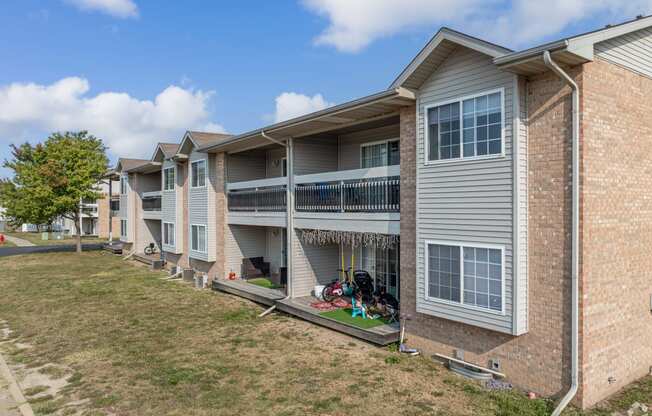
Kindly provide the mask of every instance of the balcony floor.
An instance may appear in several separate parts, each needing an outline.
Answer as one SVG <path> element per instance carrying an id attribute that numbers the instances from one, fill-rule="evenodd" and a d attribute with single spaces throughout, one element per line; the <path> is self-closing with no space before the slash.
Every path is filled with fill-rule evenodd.
<path id="1" fill-rule="evenodd" d="M 312 297 L 303 297 L 292 299 L 285 299 L 285 294 L 280 290 L 263 288 L 240 280 L 233 281 L 218 279 L 213 282 L 213 290 L 225 292 L 248 299 L 267 306 L 275 305 L 278 310 L 332 330 L 347 334 L 374 344 L 383 346 L 399 341 L 400 327 L 398 323 L 383 325 L 367 329 L 363 329 L 319 315 L 321 311 L 310 306 L 316 299 Z"/>

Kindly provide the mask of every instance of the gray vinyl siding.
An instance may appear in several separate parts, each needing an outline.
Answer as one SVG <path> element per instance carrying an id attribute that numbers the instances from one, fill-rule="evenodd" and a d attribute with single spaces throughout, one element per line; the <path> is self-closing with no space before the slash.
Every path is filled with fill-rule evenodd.
<path id="1" fill-rule="evenodd" d="M 177 247 L 179 246 L 177 240 L 178 229 L 177 222 L 177 192 L 178 170 L 175 162 L 168 160 L 163 161 L 162 182 L 165 175 L 163 173 L 165 169 L 174 168 L 175 185 L 172 190 L 162 190 L 162 228 L 163 230 L 163 223 L 170 223 L 174 224 L 175 236 L 175 245 L 163 244 L 163 250 L 174 253 L 178 253 Z M 161 189 L 163 189 L 163 182 L 161 185 Z"/>
<path id="2" fill-rule="evenodd" d="M 265 154 L 251 155 L 243 154 L 227 155 L 227 174 L 228 182 L 237 182 L 261 179 L 266 177 L 266 159 Z"/>
<path id="3" fill-rule="evenodd" d="M 318 284 L 324 285 L 330 282 L 338 276 L 337 271 L 340 262 L 339 257 L 339 247 L 336 245 L 318 246 L 314 246 L 303 243 L 299 240 L 298 235 L 295 235 L 294 242 L 293 259 L 293 275 L 292 279 L 293 287 L 293 297 L 309 296 L 314 289 L 314 286 Z"/>
<path id="4" fill-rule="evenodd" d="M 512 308 L 513 190 L 512 135 L 513 95 L 515 75 L 498 70 L 492 63 L 491 57 L 460 47 L 450 55 L 426 81 L 418 92 L 417 107 L 417 282 L 416 305 L 419 312 L 502 332 L 513 333 Z M 504 156 L 485 160 L 449 161 L 425 165 L 425 154 L 424 107 L 500 88 L 504 90 Z M 426 299 L 426 278 L 425 261 L 427 239 L 452 244 L 464 243 L 470 245 L 474 243 L 504 246 L 505 315 L 501 315 Z"/>
<path id="5" fill-rule="evenodd" d="M 612 63 L 623 67 L 648 77 L 652 77 L 652 28 L 647 28 L 634 32 L 630 33 L 595 44 L 595 54 L 599 57 Z"/>
<path id="6" fill-rule="evenodd" d="M 344 135 L 339 137 L 339 170 L 349 170 L 361 168 L 361 146 L 362 144 L 392 139 L 398 139 L 400 134 L 400 129 L 399 125 L 392 125 Z"/>
<path id="7" fill-rule="evenodd" d="M 214 157 L 209 157 L 209 154 L 194 152 L 190 153 L 189 162 L 189 190 L 188 213 L 189 220 L 188 224 L 189 252 L 190 257 L 198 260 L 209 261 L 214 261 L 215 253 L 215 243 L 214 221 L 209 221 L 213 217 L 214 219 L 215 210 L 210 208 L 215 206 L 211 202 L 214 197 L 214 192 L 209 192 L 214 174 Z M 192 225 L 202 225 L 206 226 L 206 242 L 207 254 L 192 250 L 191 229 Z M 206 173 L 207 171 L 205 186 L 192 188 L 191 183 L 191 163 L 199 160 L 206 160 Z M 210 197 L 213 193 L 213 198 Z"/>
<path id="8" fill-rule="evenodd" d="M 230 272 L 236 273 L 236 276 L 241 277 L 241 267 L 243 258 L 256 257 L 265 257 L 267 252 L 266 235 L 266 227 L 238 225 L 228 225 L 225 230 L 225 273 L 227 277 Z"/>
<path id="9" fill-rule="evenodd" d="M 303 175 L 327 172 L 336 171 L 338 166 L 338 148 L 336 139 L 326 138 L 303 138 L 294 140 L 294 167 L 295 175 Z"/>

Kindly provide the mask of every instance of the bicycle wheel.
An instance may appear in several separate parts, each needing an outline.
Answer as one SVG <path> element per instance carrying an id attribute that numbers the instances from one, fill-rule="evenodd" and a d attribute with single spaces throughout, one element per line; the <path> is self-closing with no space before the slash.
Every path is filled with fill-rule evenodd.
<path id="1" fill-rule="evenodd" d="M 333 289 L 331 285 L 327 285 L 329 286 L 325 286 L 323 290 L 321 295 L 323 300 L 327 302 L 332 302 L 336 297 L 333 292 Z"/>

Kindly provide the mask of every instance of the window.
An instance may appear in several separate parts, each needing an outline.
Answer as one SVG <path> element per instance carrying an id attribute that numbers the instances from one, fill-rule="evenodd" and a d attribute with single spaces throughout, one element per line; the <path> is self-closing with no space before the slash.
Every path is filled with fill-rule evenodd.
<path id="1" fill-rule="evenodd" d="M 120 194 L 124 195 L 127 194 L 127 187 L 128 177 L 126 176 L 121 176 L 120 179 Z"/>
<path id="2" fill-rule="evenodd" d="M 201 187 L 205 186 L 206 166 L 206 160 L 201 160 L 197 161 L 191 163 L 191 187 Z"/>
<path id="3" fill-rule="evenodd" d="M 502 154 L 503 150 L 503 102 L 502 90 L 466 98 L 454 102 L 427 109 L 428 136 L 427 141 L 427 156 L 429 161 L 479 157 Z"/>
<path id="4" fill-rule="evenodd" d="M 383 142 L 369 143 L 361 145 L 361 168 L 368 168 L 392 165 L 396 165 L 400 164 L 400 149 L 399 140 L 389 140 Z"/>
<path id="5" fill-rule="evenodd" d="M 163 244 L 171 246 L 175 246 L 175 241 L 174 224 L 172 223 L 163 223 Z"/>
<path id="6" fill-rule="evenodd" d="M 163 171 L 163 179 L 164 181 L 163 188 L 165 191 L 174 190 L 175 178 L 175 170 L 174 166 L 169 168 L 165 168 Z"/>
<path id="7" fill-rule="evenodd" d="M 469 306 L 499 312 L 503 312 L 503 288 L 504 284 L 503 273 L 503 249 L 498 247 L 480 247 L 461 245 L 447 245 L 432 243 L 427 243 L 426 273 L 428 298 L 463 304 Z"/>
<path id="8" fill-rule="evenodd" d="M 127 235 L 127 220 L 124 220 L 124 219 L 120 221 L 120 234 L 123 238 L 124 237 Z"/>
<path id="9" fill-rule="evenodd" d="M 206 226 L 200 225 L 191 225 L 191 250 L 199 252 L 205 253 L 207 252 L 206 243 Z"/>

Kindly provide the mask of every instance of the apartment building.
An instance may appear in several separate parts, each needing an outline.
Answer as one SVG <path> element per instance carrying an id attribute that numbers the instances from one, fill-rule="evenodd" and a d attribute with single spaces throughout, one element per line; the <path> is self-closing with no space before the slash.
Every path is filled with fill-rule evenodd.
<path id="1" fill-rule="evenodd" d="M 310 320 L 304 299 L 311 297 L 314 287 L 337 278 L 339 268 L 355 267 L 369 271 L 375 282 L 399 298 L 409 343 L 429 355 L 437 353 L 505 373 L 515 385 L 547 396 L 571 398 L 577 386 L 576 404 L 587 408 L 648 372 L 652 362 L 652 277 L 648 251 L 652 244 L 652 211 L 649 197 L 652 141 L 652 18 L 646 17 L 516 52 L 443 27 L 385 91 L 307 115 L 234 136 L 187 132 L 177 149 L 158 147 L 152 161 L 120 159 L 122 239 L 140 248 L 148 240 L 160 240 L 169 264 L 192 268 L 231 291 L 258 300 L 264 299 Z M 229 278 L 246 276 L 252 266 L 284 288 L 268 298 L 253 285 L 236 288 Z M 154 191 L 161 201 L 161 211 L 155 220 L 140 209 Z"/>

